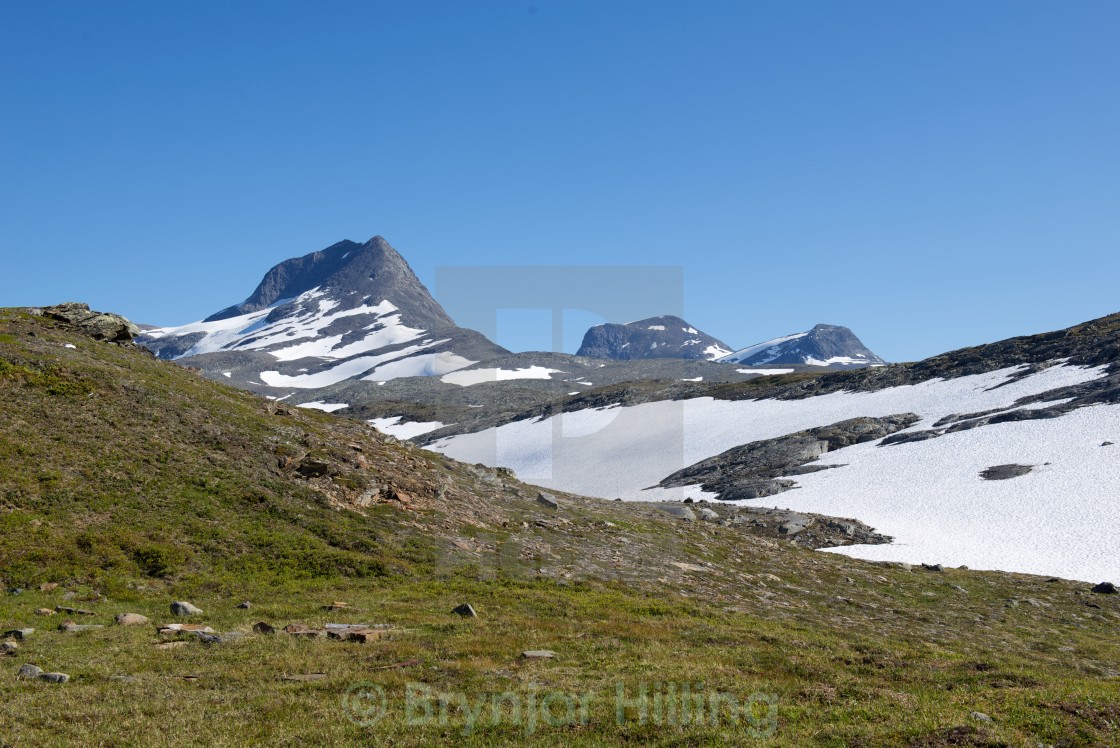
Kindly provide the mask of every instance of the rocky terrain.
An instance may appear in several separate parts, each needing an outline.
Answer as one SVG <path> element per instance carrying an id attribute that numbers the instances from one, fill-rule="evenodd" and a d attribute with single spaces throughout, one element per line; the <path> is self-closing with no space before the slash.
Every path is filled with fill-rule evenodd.
<path id="1" fill-rule="evenodd" d="M 1120 615 L 1116 588 L 1017 575 L 858 561 L 810 550 L 825 545 L 882 540 L 858 521 L 724 504 L 642 504 L 601 501 L 527 485 L 505 470 L 457 462 L 377 433 L 361 422 L 262 399 L 160 361 L 125 341 L 46 310 L 1 310 L 0 320 L 0 579 L 0 714 L 6 744 L 200 744 L 299 743 L 429 745 L 453 740 L 526 745 L 697 744 L 850 745 L 1108 745 L 1120 707 L 1114 626 Z M 752 718 L 667 723 L 614 715 L 617 684 L 631 694 L 653 682 L 695 683 L 742 700 L 758 692 L 766 707 Z M 451 696 L 447 719 L 409 720 L 408 684 L 443 694 L 509 693 L 520 699 L 560 692 L 592 695 L 586 719 L 564 720 L 484 719 Z M 838 427 L 815 435 L 838 446 L 880 426 Z M 371 711 L 352 694 L 383 693 L 384 708 Z"/>
<path id="2" fill-rule="evenodd" d="M 730 347 L 717 339 L 698 330 L 684 320 L 674 316 L 661 316 L 623 324 L 605 324 L 594 326 L 587 331 L 576 355 L 597 358 L 621 360 L 669 358 L 687 359 L 716 360 L 730 353 Z"/>

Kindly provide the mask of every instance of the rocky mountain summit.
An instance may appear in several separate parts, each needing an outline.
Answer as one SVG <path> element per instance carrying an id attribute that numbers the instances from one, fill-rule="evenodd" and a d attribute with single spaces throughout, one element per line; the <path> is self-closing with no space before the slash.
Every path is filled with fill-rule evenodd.
<path id="1" fill-rule="evenodd" d="M 321 388 L 347 379 L 365 377 L 372 381 L 387 381 L 398 377 L 440 375 L 508 352 L 479 333 L 456 326 L 398 252 L 377 235 L 363 245 L 348 240 L 298 258 L 287 260 L 271 268 L 249 298 L 194 324 L 146 330 L 139 341 L 162 358 L 191 364 L 212 378 L 222 377 L 240 386 L 260 391 L 278 387 L 283 392 Z"/>
<path id="2" fill-rule="evenodd" d="M 592 327 L 586 332 L 581 346 L 576 355 L 594 358 L 622 360 L 669 358 L 715 360 L 730 353 L 730 346 L 715 338 L 698 330 L 681 318 L 674 316 L 661 316 L 623 324 L 608 323 Z"/>
<path id="3" fill-rule="evenodd" d="M 885 365 L 885 361 L 871 351 L 846 327 L 823 324 L 818 324 L 808 331 L 780 337 L 750 346 L 719 358 L 720 362 L 747 365 L 760 365 L 779 366 L 783 365 L 840 368 L 850 368 Z"/>

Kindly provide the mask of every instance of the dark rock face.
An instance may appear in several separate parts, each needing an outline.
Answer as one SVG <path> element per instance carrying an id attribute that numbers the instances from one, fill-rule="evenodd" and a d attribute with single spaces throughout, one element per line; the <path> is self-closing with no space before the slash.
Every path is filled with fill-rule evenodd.
<path id="1" fill-rule="evenodd" d="M 1006 480 L 1026 475 L 1032 471 L 1033 466 L 1017 464 L 1005 464 L 990 467 L 981 472 L 979 476 L 987 480 Z"/>
<path id="2" fill-rule="evenodd" d="M 916 414 L 907 413 L 879 418 L 857 418 L 768 440 L 752 442 L 729 450 L 672 474 L 660 482 L 660 487 L 683 487 L 700 483 L 704 491 L 716 492 L 720 500 L 753 499 L 776 494 L 794 487 L 794 481 L 780 477 L 832 467 L 811 465 L 820 455 L 855 444 L 876 440 L 912 425 L 921 419 Z"/>
<path id="3" fill-rule="evenodd" d="M 141 334 L 140 328 L 120 315 L 91 311 L 86 303 L 69 302 L 41 309 L 43 316 L 70 324 L 96 340 L 125 343 L 130 342 Z"/>
<path id="4" fill-rule="evenodd" d="M 198 324 L 146 330 L 139 342 L 165 360 L 179 360 L 203 371 L 209 377 L 249 389 L 283 395 L 293 394 L 284 388 L 289 381 L 295 389 L 318 389 L 314 382 L 302 384 L 300 376 L 321 374 L 343 364 L 354 379 L 381 364 L 387 368 L 386 378 L 442 374 L 459 367 L 509 353 L 475 331 L 457 327 L 397 251 L 378 235 L 363 244 L 345 240 L 318 252 L 285 261 L 272 268 L 248 298 L 207 318 L 205 329 Z M 276 373 L 272 388 L 259 376 L 265 371 Z M 354 363 L 357 358 L 370 363 L 364 370 Z M 324 376 L 326 383 L 339 381 L 331 376 Z"/>
<path id="5" fill-rule="evenodd" d="M 862 367 L 887 363 L 871 351 L 846 327 L 822 324 L 818 324 L 809 331 L 763 342 L 735 352 L 721 358 L 721 362 L 748 365 L 762 365 L 823 366 L 843 368 Z"/>
<path id="6" fill-rule="evenodd" d="M 730 347 L 717 339 L 698 330 L 679 317 L 671 316 L 662 316 L 624 324 L 604 324 L 590 328 L 585 335 L 581 346 L 576 355 L 603 359 L 626 360 L 670 358 L 714 360 L 730 352 Z"/>
<path id="7" fill-rule="evenodd" d="M 354 306 L 367 297 L 375 301 L 390 300 L 402 311 L 402 322 L 427 329 L 456 326 L 420 281 L 403 257 L 380 236 L 375 236 L 363 245 L 345 239 L 323 250 L 282 262 L 268 271 L 254 292 L 245 301 L 214 314 L 204 321 L 217 321 L 264 309 L 283 299 L 293 299 L 315 287 L 327 292 L 333 297 L 352 296 Z M 281 307 L 275 311 L 282 315 Z"/>

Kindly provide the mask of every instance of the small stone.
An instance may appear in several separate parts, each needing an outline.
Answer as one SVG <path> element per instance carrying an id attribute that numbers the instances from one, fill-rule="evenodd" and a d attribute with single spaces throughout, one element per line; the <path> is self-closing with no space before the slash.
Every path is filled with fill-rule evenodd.
<path id="1" fill-rule="evenodd" d="M 465 603 L 458 606 L 452 610 L 452 613 L 460 616 L 474 618 L 478 617 L 474 608 L 469 603 Z"/>
<path id="2" fill-rule="evenodd" d="M 246 610 L 251 609 L 252 605 L 251 601 L 244 601 L 236 606 L 238 609 L 242 609 Z"/>
<path id="3" fill-rule="evenodd" d="M 1103 447 L 1112 446 L 1115 444 L 1111 441 L 1104 441 L 1101 445 Z"/>
<path id="4" fill-rule="evenodd" d="M 958 585 L 952 584 L 954 585 L 950 585 L 951 588 L 959 592 L 966 594 L 968 594 L 968 591 L 964 588 Z"/>
<path id="5" fill-rule="evenodd" d="M 150 623 L 150 619 L 143 615 L 132 613 L 120 613 L 115 618 L 115 624 L 123 626 L 129 626 L 146 625 Z"/>
<path id="6" fill-rule="evenodd" d="M 688 504 L 692 504 L 694 503 L 694 499 L 690 497 L 688 497 L 683 500 L 683 503 Z"/>
<path id="7" fill-rule="evenodd" d="M 539 492 L 536 501 L 541 504 L 550 509 L 557 510 L 559 509 L 559 503 L 554 495 L 543 492 Z"/>
<path id="8" fill-rule="evenodd" d="M 556 657 L 556 653 L 549 650 L 530 650 L 522 652 L 522 658 L 529 659 L 552 659 Z"/>
<path id="9" fill-rule="evenodd" d="M 51 616 L 55 615 L 55 611 L 51 609 L 47 608 L 38 608 L 35 612 L 36 615 L 45 616 Z"/>
<path id="10" fill-rule="evenodd" d="M 692 521 L 696 520 L 696 515 L 690 507 L 678 505 L 663 505 L 658 507 L 664 512 L 672 516 L 685 521 Z"/>
<path id="11" fill-rule="evenodd" d="M 87 610 L 63 606 L 56 606 L 55 611 L 57 613 L 64 613 L 70 615 L 80 615 L 91 616 L 96 615 L 95 612 Z"/>
<path id="12" fill-rule="evenodd" d="M 73 620 L 68 620 L 59 625 L 59 630 L 74 633 L 80 633 L 103 628 L 101 624 L 84 625 L 76 624 Z"/>
<path id="13" fill-rule="evenodd" d="M 14 655 L 19 646 L 16 642 L 2 642 L 0 645 L 0 655 Z"/>
<path id="14" fill-rule="evenodd" d="M 322 680 L 327 678 L 327 674 L 320 672 L 318 673 L 299 674 L 289 675 L 282 675 L 281 679 L 286 681 L 307 682 Z"/>
<path id="15" fill-rule="evenodd" d="M 1092 588 L 1092 592 L 1100 594 L 1118 594 L 1118 589 L 1112 582 L 1102 582 Z"/>
<path id="16" fill-rule="evenodd" d="M 70 679 L 69 674 L 55 672 L 53 673 L 42 673 L 37 677 L 42 681 L 59 684 L 67 683 Z"/>
<path id="17" fill-rule="evenodd" d="M 184 633 L 202 633 L 211 634 L 216 633 L 213 629 L 202 624 L 175 623 L 173 624 L 168 624 L 157 627 L 157 633 L 162 635 Z"/>
<path id="18" fill-rule="evenodd" d="M 18 641 L 25 641 L 29 636 L 35 632 L 35 628 L 21 628 L 19 629 L 14 629 L 6 631 L 1 638 L 8 639 L 14 639 Z"/>
<path id="19" fill-rule="evenodd" d="M 24 593 L 24 589 L 20 588 L 8 588 L 8 594 L 13 595 L 20 595 Z"/>
<path id="20" fill-rule="evenodd" d="M 172 615 L 181 616 L 202 615 L 204 611 L 201 609 L 188 602 L 182 601 L 172 602 L 170 608 Z"/>
<path id="21" fill-rule="evenodd" d="M 253 627 L 253 632 L 260 634 L 275 634 L 275 628 L 265 622 L 261 621 L 254 624 Z"/>
<path id="22" fill-rule="evenodd" d="M 929 571 L 938 572 L 944 572 L 944 567 L 940 564 L 927 564 L 923 563 L 922 568 Z"/>
<path id="23" fill-rule="evenodd" d="M 706 507 L 701 507 L 698 511 L 701 519 L 707 521 L 716 521 L 720 519 L 720 515 L 711 509 Z"/>
<path id="24" fill-rule="evenodd" d="M 328 605 L 323 606 L 323 610 L 330 612 L 336 612 L 349 609 L 349 603 L 339 601 L 335 601 Z"/>
<path id="25" fill-rule="evenodd" d="M 31 664 L 24 664 L 19 671 L 17 677 L 21 679 L 34 679 L 39 677 L 44 671 L 40 668 Z"/>
<path id="26" fill-rule="evenodd" d="M 42 592 L 50 592 L 58 588 L 59 584 L 55 582 L 45 583 L 39 585 L 39 590 Z"/>
<path id="27" fill-rule="evenodd" d="M 969 714 L 969 718 L 977 721 L 989 723 L 993 722 L 993 719 L 988 715 L 984 713 L 976 711 L 974 711 Z"/>

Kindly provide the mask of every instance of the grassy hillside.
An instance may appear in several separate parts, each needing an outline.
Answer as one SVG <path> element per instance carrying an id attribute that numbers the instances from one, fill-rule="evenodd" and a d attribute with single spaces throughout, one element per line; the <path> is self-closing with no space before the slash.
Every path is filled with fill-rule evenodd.
<path id="1" fill-rule="evenodd" d="M 650 507 L 559 495 L 559 511 L 536 502 L 537 490 L 500 471 L 463 465 L 381 436 L 357 422 L 271 403 L 154 359 L 137 349 L 93 341 L 76 330 L 18 310 L 0 310 L 0 582 L 23 593 L 0 595 L 0 630 L 35 627 L 12 655 L 0 656 L 0 745 L 465 745 L 1095 746 L 1120 744 L 1120 596 L 1092 594 L 1085 584 L 992 572 L 910 569 L 810 551 L 742 524 L 681 521 Z M 366 644 L 253 633 L 257 620 L 272 624 L 391 623 L 387 638 Z M 154 624 L 171 622 L 169 603 L 186 598 L 206 611 L 191 620 L 241 636 L 213 644 L 157 635 Z M 74 621 L 105 626 L 80 633 L 56 630 L 69 614 L 35 615 L 58 606 L 90 610 Z M 15 678 L 23 662 L 73 676 L 63 685 Z M 147 615 L 153 626 L 115 627 L 114 616 L 125 611 Z M 468 601 L 480 617 L 456 617 L 451 609 Z M 553 659 L 525 659 L 522 651 L 553 650 Z M 646 719 L 636 701 L 646 688 Z M 444 720 L 436 694 L 447 695 Z"/>

